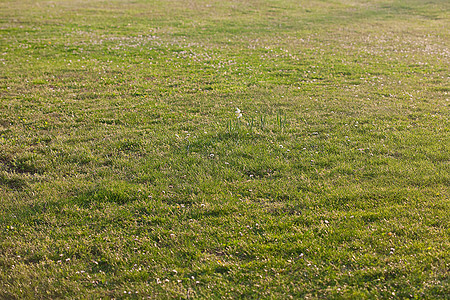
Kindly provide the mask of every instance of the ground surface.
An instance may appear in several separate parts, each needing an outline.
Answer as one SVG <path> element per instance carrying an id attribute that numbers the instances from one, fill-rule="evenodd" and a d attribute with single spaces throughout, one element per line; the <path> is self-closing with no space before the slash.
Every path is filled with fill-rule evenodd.
<path id="1" fill-rule="evenodd" d="M 450 124 L 449 119 L 449 1 L 351 0 L 322 1 L 276 0 L 70 1 L 5 1 L 0 2 L 0 299 L 46 298 L 172 298 L 412 298 L 449 299 Z"/>

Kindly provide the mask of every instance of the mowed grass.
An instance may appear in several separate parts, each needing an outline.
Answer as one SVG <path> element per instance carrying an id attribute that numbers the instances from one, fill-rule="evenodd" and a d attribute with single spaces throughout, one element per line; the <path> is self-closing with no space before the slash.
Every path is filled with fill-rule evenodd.
<path id="1" fill-rule="evenodd" d="M 0 6 L 0 208 L 0 299 L 115 298 L 293 298 L 448 299 L 450 261 L 449 200 L 450 192 L 449 53 L 449 1 L 352 0 L 322 1 L 270 0 L 217 1 L 213 0 L 35 1 L 1 1 Z M 239 107 L 242 118 L 234 113 Z"/>

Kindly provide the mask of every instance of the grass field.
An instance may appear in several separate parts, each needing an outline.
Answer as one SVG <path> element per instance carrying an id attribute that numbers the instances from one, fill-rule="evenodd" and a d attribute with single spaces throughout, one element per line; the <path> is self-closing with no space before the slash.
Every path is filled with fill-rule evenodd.
<path id="1" fill-rule="evenodd" d="M 283 299 L 289 298 L 450 299 L 450 195 L 449 48 L 450 2 L 443 0 L 253 0 L 231 1 L 207 0 L 53 0 L 0 1 L 0 299 L 117 298 L 238 298 Z"/>

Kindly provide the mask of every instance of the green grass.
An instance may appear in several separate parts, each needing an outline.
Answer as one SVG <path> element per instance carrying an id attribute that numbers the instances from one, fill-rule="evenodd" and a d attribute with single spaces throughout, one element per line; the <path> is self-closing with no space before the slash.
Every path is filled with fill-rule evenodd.
<path id="1" fill-rule="evenodd" d="M 190 1 L 127 0 L 121 1 L 26 1 L 1 1 L 0 7 L 0 299 L 112 298 L 250 298 L 449 299 L 450 246 L 449 213 L 450 209 L 449 34 L 449 1 L 352 0 Z M 242 118 L 236 118 L 236 108 L 242 109 Z"/>

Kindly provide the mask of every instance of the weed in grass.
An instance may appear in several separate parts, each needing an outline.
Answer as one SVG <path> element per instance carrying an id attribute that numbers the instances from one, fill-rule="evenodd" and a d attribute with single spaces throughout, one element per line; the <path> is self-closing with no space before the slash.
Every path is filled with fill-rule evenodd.
<path id="1" fill-rule="evenodd" d="M 277 115 L 277 120 L 276 122 L 280 130 L 283 130 L 285 128 L 286 124 L 286 114 L 281 113 L 283 112 L 278 112 Z"/>
<path id="2" fill-rule="evenodd" d="M 246 129 L 247 133 L 253 133 L 257 128 L 263 131 L 268 124 L 274 126 L 270 130 L 281 131 L 281 132 L 285 129 L 287 122 L 287 116 L 281 112 L 276 113 L 278 114 L 273 119 L 273 124 L 270 123 L 270 118 L 268 119 L 266 115 L 260 112 L 256 111 L 256 116 L 248 114 L 244 117 L 240 109 L 239 108 L 235 111 L 236 119 L 233 118 L 228 120 L 226 124 L 226 129 L 228 133 L 236 132 L 237 133 L 242 132 L 241 129 Z"/>

